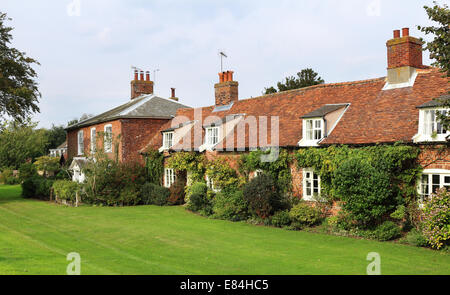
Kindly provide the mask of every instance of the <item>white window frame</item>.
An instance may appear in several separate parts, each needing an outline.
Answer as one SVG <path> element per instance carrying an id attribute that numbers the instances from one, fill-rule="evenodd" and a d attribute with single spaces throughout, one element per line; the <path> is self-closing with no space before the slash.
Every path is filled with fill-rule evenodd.
<path id="1" fill-rule="evenodd" d="M 112 133 L 113 135 L 112 129 L 112 125 L 110 124 L 108 124 L 104 126 L 104 151 L 107 153 L 111 153 L 113 150 L 113 138 Z M 111 132 L 109 136 L 108 134 L 109 134 L 107 131 L 108 128 L 111 128 Z"/>
<path id="2" fill-rule="evenodd" d="M 176 178 L 175 172 L 173 168 L 165 168 L 164 171 L 164 185 L 166 188 L 170 188 L 173 184 L 175 182 Z"/>
<path id="3" fill-rule="evenodd" d="M 301 199 L 308 201 L 317 201 L 314 197 L 314 193 L 317 193 L 317 196 L 320 197 L 321 189 L 321 184 L 320 175 L 314 172 L 315 171 L 311 168 L 307 168 L 303 169 L 303 179 L 302 183 L 303 189 L 303 198 Z M 315 185 L 315 181 L 317 181 L 317 185 Z M 317 192 L 313 191 L 317 190 Z"/>
<path id="4" fill-rule="evenodd" d="M 447 136 L 450 135 L 450 130 L 444 130 L 441 125 L 437 118 L 437 112 L 450 112 L 450 110 L 445 108 L 427 108 L 419 110 L 419 130 L 418 135 L 420 139 L 416 141 L 445 141 Z M 436 132 L 436 137 L 432 137 L 434 132 Z"/>
<path id="5" fill-rule="evenodd" d="M 256 171 L 255 169 L 254 176 L 255 177 L 261 176 L 261 175 L 265 172 L 261 169 L 257 169 Z"/>
<path id="6" fill-rule="evenodd" d="M 214 183 L 213 179 L 211 179 L 207 174 L 206 176 L 206 183 L 208 188 L 215 192 L 219 192 L 220 190 L 220 188 L 216 187 Z"/>
<path id="7" fill-rule="evenodd" d="M 418 183 L 419 205 L 422 208 L 424 200 L 428 198 L 434 193 L 438 190 L 444 187 L 450 188 L 450 170 L 440 169 L 425 169 L 419 179 Z"/>
<path id="8" fill-rule="evenodd" d="M 300 146 L 317 146 L 319 141 L 325 137 L 325 120 L 321 117 L 314 118 L 307 118 L 303 119 L 302 132 L 302 138 L 299 143 Z"/>
<path id="9" fill-rule="evenodd" d="M 164 132 L 163 135 L 163 149 L 170 149 L 173 145 L 174 132 Z"/>
<path id="10" fill-rule="evenodd" d="M 205 144 L 208 146 L 212 146 L 216 145 L 219 141 L 220 134 L 220 130 L 218 126 L 214 126 L 212 127 L 208 127 L 206 128 L 205 137 Z"/>
<path id="11" fill-rule="evenodd" d="M 90 129 L 90 147 L 91 153 L 95 153 L 96 151 L 96 136 L 97 136 L 96 132 L 96 128 L 95 127 Z"/>
<path id="12" fill-rule="evenodd" d="M 83 155 L 84 153 L 84 132 L 83 130 L 79 130 L 77 134 L 77 139 L 78 155 Z"/>

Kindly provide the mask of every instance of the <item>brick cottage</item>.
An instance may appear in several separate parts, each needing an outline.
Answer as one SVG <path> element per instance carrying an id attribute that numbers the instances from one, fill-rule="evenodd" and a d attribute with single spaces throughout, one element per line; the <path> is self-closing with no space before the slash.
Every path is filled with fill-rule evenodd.
<path id="1" fill-rule="evenodd" d="M 131 82 L 131 100 L 119 106 L 98 115 L 72 125 L 67 128 L 67 154 L 69 159 L 75 159 L 78 161 L 72 161 L 72 170 L 79 171 L 81 163 L 85 162 L 90 155 L 97 149 L 102 149 L 111 158 L 117 157 L 120 162 L 138 161 L 143 163 L 143 159 L 138 152 L 160 129 L 163 125 L 171 120 L 175 116 L 178 109 L 189 107 L 178 102 L 174 89 L 172 89 L 172 97 L 166 99 L 153 94 L 153 86 L 154 82 L 150 80 L 150 75 L 147 71 L 144 79 L 144 72 L 135 71 L 134 78 Z M 73 180 L 80 180 L 77 176 Z"/>
<path id="2" fill-rule="evenodd" d="M 178 108 L 174 119 L 168 120 L 148 133 L 146 146 L 139 151 L 144 155 L 150 149 L 157 149 L 165 155 L 166 159 L 174 153 L 185 150 L 204 153 L 208 159 L 224 158 L 236 169 L 239 155 L 255 148 L 282 147 L 291 151 L 303 148 L 345 144 L 353 147 L 400 142 L 421 147 L 420 161 L 424 169 L 420 185 L 420 193 L 424 196 L 441 187 L 450 186 L 450 156 L 448 146 L 450 132 L 443 129 L 436 117 L 437 112 L 444 110 L 440 103 L 434 99 L 448 98 L 449 89 L 449 80 L 439 69 L 422 65 L 422 43 L 419 39 L 409 36 L 409 29 L 404 28 L 400 37 L 400 30 L 395 30 L 393 39 L 387 41 L 387 77 L 350 82 L 324 84 L 246 99 L 238 99 L 238 82 L 233 80 L 233 71 L 219 73 L 219 82 L 215 86 L 215 105 L 198 108 Z M 306 200 L 310 200 L 314 193 L 320 193 L 320 176 L 311 169 L 298 170 L 292 163 L 293 194 Z M 164 185 L 168 187 L 175 181 L 175 172 L 169 167 L 164 168 Z M 71 142 L 75 145 L 75 133 Z"/>

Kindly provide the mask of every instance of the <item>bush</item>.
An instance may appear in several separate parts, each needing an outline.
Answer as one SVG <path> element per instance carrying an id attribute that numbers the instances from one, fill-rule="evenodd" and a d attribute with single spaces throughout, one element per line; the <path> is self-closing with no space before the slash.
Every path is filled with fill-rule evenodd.
<path id="1" fill-rule="evenodd" d="M 12 169 L 4 169 L 2 173 L 0 173 L 0 183 L 1 183 L 9 185 L 14 185 L 20 183 L 19 179 L 16 177 L 15 177 Z"/>
<path id="2" fill-rule="evenodd" d="M 162 206 L 167 205 L 168 199 L 170 193 L 169 189 L 150 182 L 149 182 L 145 184 L 144 185 L 141 190 L 141 202 L 145 205 L 153 205 Z"/>
<path id="3" fill-rule="evenodd" d="M 293 228 L 301 229 L 307 226 L 312 226 L 319 223 L 322 218 L 320 210 L 311 206 L 304 202 L 301 202 L 295 206 L 290 210 L 289 214 L 292 224 Z"/>
<path id="4" fill-rule="evenodd" d="M 404 205 L 399 205 L 393 213 L 391 213 L 390 217 L 397 220 L 401 220 L 405 219 L 406 215 L 406 209 Z"/>
<path id="5" fill-rule="evenodd" d="M 239 190 L 233 190 L 235 191 L 228 190 L 224 190 L 216 194 L 213 202 L 214 204 L 213 209 L 215 217 L 232 221 L 238 221 L 245 220 L 249 217 L 248 208 L 248 203 L 243 195 L 243 191 Z"/>
<path id="6" fill-rule="evenodd" d="M 189 204 L 190 200 L 190 196 L 194 194 L 201 195 L 207 195 L 208 188 L 205 182 L 196 182 L 187 188 L 187 190 L 185 198 L 186 203 Z"/>
<path id="7" fill-rule="evenodd" d="M 64 180 L 58 180 L 53 183 L 53 186 L 52 186 L 56 196 L 60 199 L 65 200 L 72 202 L 76 202 L 76 195 L 80 190 L 80 185 L 77 183 L 72 181 Z"/>
<path id="8" fill-rule="evenodd" d="M 418 247 L 426 247 L 428 244 L 427 240 L 422 233 L 418 230 L 414 228 L 407 234 L 406 238 L 406 242 L 411 245 Z"/>
<path id="9" fill-rule="evenodd" d="M 282 198 L 278 193 L 275 183 L 273 179 L 269 174 L 263 174 L 259 176 L 254 178 L 244 186 L 243 193 L 244 198 L 249 205 L 249 209 L 250 213 L 258 216 L 263 219 L 267 218 L 280 209 L 284 209 L 285 204 L 283 203 Z"/>
<path id="10" fill-rule="evenodd" d="M 19 168 L 19 179 L 22 181 L 37 175 L 37 173 L 36 166 L 32 163 L 23 163 Z"/>
<path id="11" fill-rule="evenodd" d="M 139 195 L 140 194 L 133 189 L 135 188 L 129 187 L 128 188 L 122 189 L 120 193 L 119 204 L 117 205 L 124 206 L 133 206 L 138 204 L 140 200 Z"/>
<path id="12" fill-rule="evenodd" d="M 449 245 L 450 237 L 450 193 L 447 188 L 443 188 L 424 202 L 423 219 L 423 233 L 426 238 L 432 247 L 438 249 Z"/>
<path id="13" fill-rule="evenodd" d="M 385 221 L 385 222 L 379 225 L 373 230 L 364 230 L 359 232 L 359 235 L 366 238 L 379 240 L 380 241 L 387 241 L 392 240 L 397 238 L 401 236 L 401 231 L 399 227 L 394 222 L 390 221 Z"/>
<path id="14" fill-rule="evenodd" d="M 37 180 L 35 180 L 41 176 L 35 175 L 34 177 L 28 178 L 23 181 L 21 185 L 22 189 L 22 197 L 27 198 L 34 198 L 36 194 L 36 190 L 37 188 L 36 186 Z"/>
<path id="15" fill-rule="evenodd" d="M 37 178 L 40 179 L 36 184 L 36 197 L 37 197 L 43 200 L 49 200 L 50 198 L 51 191 L 54 181 L 49 179 L 46 179 L 42 177 Z"/>
<path id="16" fill-rule="evenodd" d="M 272 225 L 278 227 L 282 227 L 289 226 L 291 223 L 290 214 L 289 216 L 289 211 L 285 210 L 283 211 L 279 211 L 275 213 L 272 217 L 271 222 Z"/>
<path id="17" fill-rule="evenodd" d="M 185 192 L 185 182 L 181 177 L 177 177 L 176 181 L 173 183 L 169 190 L 170 190 L 170 195 L 168 199 L 168 204 L 171 205 L 180 205 L 184 204 Z"/>
<path id="18" fill-rule="evenodd" d="M 380 168 L 376 168 L 366 162 L 368 160 L 357 158 L 350 158 L 342 163 L 334 172 L 334 176 L 332 182 L 336 194 L 342 202 L 342 208 L 349 216 L 352 220 L 356 221 L 357 225 L 363 228 L 367 228 L 378 224 L 384 216 L 395 208 L 395 200 L 392 195 L 392 192 L 389 173 Z"/>
<path id="19" fill-rule="evenodd" d="M 22 189 L 22 197 L 27 198 L 37 198 L 45 200 L 49 200 L 52 186 L 54 181 L 43 177 L 36 174 L 33 176 L 24 180 L 21 185 Z"/>

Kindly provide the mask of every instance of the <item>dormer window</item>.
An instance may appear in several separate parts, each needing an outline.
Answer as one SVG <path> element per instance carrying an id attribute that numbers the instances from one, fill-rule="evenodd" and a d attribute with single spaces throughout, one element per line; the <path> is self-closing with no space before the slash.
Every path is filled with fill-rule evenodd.
<path id="1" fill-rule="evenodd" d="M 450 135 L 450 132 L 444 128 L 439 119 L 440 114 L 444 115 L 448 115 L 450 111 L 447 109 L 442 107 L 440 102 L 437 100 L 433 100 L 422 105 L 418 107 L 419 109 L 419 121 L 418 132 L 413 138 L 414 142 L 439 141 L 446 141 L 446 137 Z"/>
<path id="2" fill-rule="evenodd" d="M 205 140 L 207 145 L 209 146 L 213 146 L 217 144 L 219 139 L 219 127 L 210 127 L 206 128 L 206 136 Z"/>
<path id="3" fill-rule="evenodd" d="M 301 146 L 318 146 L 323 139 L 330 135 L 346 111 L 350 107 L 350 103 L 344 103 L 340 104 L 327 104 L 302 116 L 303 121 L 302 130 L 302 137 L 298 144 Z"/>
<path id="4" fill-rule="evenodd" d="M 305 130 L 306 140 L 309 140 L 314 141 L 322 139 L 324 131 L 323 130 L 323 119 L 319 118 L 321 119 L 310 119 L 304 120 L 305 126 Z"/>
<path id="5" fill-rule="evenodd" d="M 164 133 L 163 134 L 163 147 L 164 149 L 168 149 L 172 147 L 173 145 L 173 140 L 174 132 L 166 132 Z"/>

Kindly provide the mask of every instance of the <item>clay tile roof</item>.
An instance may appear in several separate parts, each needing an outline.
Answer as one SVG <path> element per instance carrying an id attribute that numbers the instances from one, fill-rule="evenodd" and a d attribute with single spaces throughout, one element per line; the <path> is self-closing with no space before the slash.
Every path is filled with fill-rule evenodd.
<path id="1" fill-rule="evenodd" d="M 449 80 L 436 67 L 417 70 L 418 75 L 413 86 L 388 90 L 382 90 L 386 83 L 386 77 L 351 82 L 323 84 L 246 99 L 237 100 L 228 110 L 212 112 L 216 106 L 210 106 L 197 109 L 178 109 L 177 116 L 190 120 L 194 120 L 194 113 L 201 111 L 203 121 L 200 128 L 206 124 L 220 120 L 231 114 L 245 114 L 244 120 L 253 117 L 259 125 L 261 116 L 268 116 L 269 133 L 271 118 L 278 118 L 279 123 L 278 146 L 283 147 L 297 147 L 302 135 L 303 117 L 313 114 L 323 115 L 335 107 L 326 105 L 339 105 L 340 107 L 351 104 L 332 131 L 320 144 L 324 145 L 337 144 L 347 144 L 354 145 L 379 143 L 412 142 L 412 138 L 418 131 L 419 106 L 436 98 L 446 95 L 450 90 Z M 142 151 L 149 148 L 159 148 L 162 144 L 162 135 L 158 132 Z M 247 125 L 245 143 L 245 147 L 249 148 L 251 144 L 249 138 Z M 174 126 L 169 122 L 161 130 Z M 213 117 L 213 121 L 205 122 L 208 116 Z M 269 134 L 269 140 L 266 146 L 270 146 L 271 139 Z M 193 143 L 194 150 L 198 147 Z M 225 139 L 232 139 L 231 135 Z M 234 136 L 236 140 L 236 131 Z"/>

